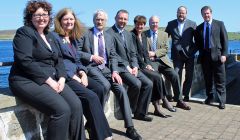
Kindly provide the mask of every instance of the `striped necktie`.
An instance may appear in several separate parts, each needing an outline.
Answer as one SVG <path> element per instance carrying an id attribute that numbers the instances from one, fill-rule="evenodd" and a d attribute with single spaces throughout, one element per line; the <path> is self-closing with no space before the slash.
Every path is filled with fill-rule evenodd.
<path id="1" fill-rule="evenodd" d="M 156 51 L 157 47 L 157 35 L 156 37 L 157 33 L 155 32 L 153 32 L 153 36 L 152 47 L 152 51 Z"/>

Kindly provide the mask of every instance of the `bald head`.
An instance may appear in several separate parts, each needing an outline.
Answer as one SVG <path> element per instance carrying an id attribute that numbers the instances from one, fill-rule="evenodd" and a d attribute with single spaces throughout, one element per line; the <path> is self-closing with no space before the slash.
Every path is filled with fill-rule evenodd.
<path id="1" fill-rule="evenodd" d="M 152 31 L 156 32 L 158 29 L 158 25 L 160 20 L 158 16 L 151 16 L 149 20 L 149 26 Z"/>

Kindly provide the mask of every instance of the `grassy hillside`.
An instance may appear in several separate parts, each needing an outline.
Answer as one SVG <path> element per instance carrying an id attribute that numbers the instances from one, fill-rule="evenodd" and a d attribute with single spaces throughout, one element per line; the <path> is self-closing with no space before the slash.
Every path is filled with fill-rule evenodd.
<path id="1" fill-rule="evenodd" d="M 4 30 L 0 31 L 0 40 L 9 40 L 13 39 L 13 38 L 15 34 L 16 30 Z M 229 40 L 240 40 L 240 32 L 228 32 L 228 36 Z M 126 31 L 127 30 L 129 31 L 133 29 L 133 26 L 131 25 L 127 25 L 126 27 Z M 165 30 L 165 27 L 160 27 L 159 29 L 163 31 Z M 148 29 L 147 27 L 146 29 Z"/>

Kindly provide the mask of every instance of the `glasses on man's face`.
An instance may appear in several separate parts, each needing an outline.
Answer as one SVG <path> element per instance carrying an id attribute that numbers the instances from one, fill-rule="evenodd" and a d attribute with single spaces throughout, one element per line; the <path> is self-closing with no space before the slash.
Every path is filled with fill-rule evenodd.
<path id="1" fill-rule="evenodd" d="M 50 16 L 47 14 L 33 14 L 33 17 L 39 19 L 40 17 L 47 18 Z"/>

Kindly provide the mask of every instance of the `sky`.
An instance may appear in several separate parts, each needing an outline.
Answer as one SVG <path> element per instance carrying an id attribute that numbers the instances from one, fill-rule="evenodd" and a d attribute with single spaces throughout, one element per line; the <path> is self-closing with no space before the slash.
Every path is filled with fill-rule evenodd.
<path id="1" fill-rule="evenodd" d="M 225 25 L 228 32 L 240 32 L 240 0 L 176 0 L 47 0 L 52 4 L 53 8 L 53 14 L 55 14 L 61 9 L 66 7 L 74 10 L 78 17 L 85 25 L 89 27 L 93 26 L 92 20 L 93 14 L 97 9 L 101 9 L 105 10 L 108 14 L 108 19 L 107 26 L 112 26 L 115 22 L 114 18 L 117 11 L 121 9 L 126 9 L 129 13 L 129 20 L 128 24 L 133 26 L 133 20 L 135 16 L 140 14 L 146 16 L 149 20 L 149 16 L 156 15 L 160 17 L 160 27 L 166 27 L 167 23 L 172 20 L 176 18 L 176 12 L 178 7 L 183 5 L 188 8 L 188 13 L 187 18 L 195 21 L 198 25 L 203 22 L 203 20 L 200 11 L 203 6 L 208 5 L 212 7 L 213 11 L 213 18 L 219 20 L 223 21 Z M 5 0 L 1 1 L 0 12 L 0 30 L 17 29 L 23 25 L 23 11 L 26 5 L 27 0 Z"/>

